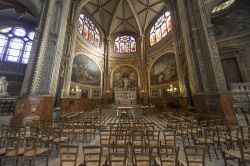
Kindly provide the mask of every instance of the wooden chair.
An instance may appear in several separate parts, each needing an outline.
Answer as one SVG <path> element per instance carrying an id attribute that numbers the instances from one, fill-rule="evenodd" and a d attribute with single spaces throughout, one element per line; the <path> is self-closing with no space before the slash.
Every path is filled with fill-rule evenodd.
<path id="1" fill-rule="evenodd" d="M 49 156 L 50 158 L 51 147 L 47 147 L 40 142 L 38 136 L 37 137 L 33 136 L 34 137 L 26 137 L 25 139 L 23 148 L 24 150 L 22 157 L 22 164 L 25 164 L 26 161 L 33 166 L 37 165 L 36 164 L 36 158 L 44 157 L 46 160 L 46 165 L 48 166 Z"/>
<path id="2" fill-rule="evenodd" d="M 134 145 L 142 146 L 145 145 L 145 136 L 144 131 L 131 131 L 131 144 Z"/>
<path id="3" fill-rule="evenodd" d="M 0 150 L 2 151 L 1 154 L 3 157 L 3 165 L 8 165 L 10 162 L 12 166 L 18 165 L 19 157 L 23 154 L 23 150 L 22 148 L 23 144 L 23 140 L 20 136 L 20 134 L 18 130 L 13 128 L 9 128 L 7 132 L 6 137 L 3 148 Z"/>
<path id="4" fill-rule="evenodd" d="M 179 163 L 184 166 L 191 166 L 193 165 L 198 166 L 205 166 L 205 157 L 206 147 L 202 146 L 184 146 L 184 148 L 185 158 L 179 158 Z"/>
<path id="5" fill-rule="evenodd" d="M 215 129 L 207 128 L 208 129 L 204 129 L 204 133 L 202 137 L 194 137 L 194 134 L 193 137 L 193 141 L 195 145 L 199 145 L 207 147 L 207 150 L 210 160 L 212 160 L 211 155 L 211 150 L 213 150 L 218 160 L 219 158 L 218 159 L 217 148 L 217 141 L 216 143 L 217 137 L 218 139 L 217 133 Z"/>
<path id="6" fill-rule="evenodd" d="M 248 140 L 241 140 L 240 143 L 240 149 L 241 159 L 240 159 L 243 166 L 245 166 L 250 165 L 250 144 Z"/>
<path id="7" fill-rule="evenodd" d="M 127 166 L 128 164 L 128 146 L 124 145 L 110 145 L 108 148 L 108 162 L 110 166 Z"/>
<path id="8" fill-rule="evenodd" d="M 84 124 L 85 134 L 85 138 L 88 139 L 88 136 L 91 141 L 93 135 L 94 140 L 95 138 L 96 129 L 94 123 L 93 125 L 91 120 L 91 123 L 86 123 Z"/>
<path id="9" fill-rule="evenodd" d="M 79 147 L 78 145 L 61 145 L 60 148 L 60 166 L 76 166 L 77 164 L 77 159 Z"/>
<path id="10" fill-rule="evenodd" d="M 163 144 L 172 146 L 176 146 L 176 131 L 174 130 L 163 130 L 164 140 L 165 141 L 160 143 Z"/>
<path id="11" fill-rule="evenodd" d="M 110 130 L 101 130 L 99 131 L 100 135 L 100 144 L 104 149 L 104 147 L 108 147 L 109 145 L 113 143 L 111 139 L 110 132 Z"/>
<path id="12" fill-rule="evenodd" d="M 102 147 L 100 146 L 82 146 L 83 151 L 83 155 L 84 159 L 83 164 L 85 166 L 100 166 L 104 165 L 104 164 L 106 161 L 105 157 L 102 155 L 103 151 Z"/>
<path id="13" fill-rule="evenodd" d="M 156 125 L 152 122 L 148 122 L 144 124 L 146 125 L 145 126 L 146 130 L 154 130 L 156 128 L 154 126 Z"/>
<path id="14" fill-rule="evenodd" d="M 64 135 L 62 131 L 62 129 L 57 128 L 53 128 L 53 138 L 52 142 L 53 148 L 54 146 L 56 150 L 60 150 L 59 149 L 62 144 L 69 144 L 69 137 L 65 136 Z M 57 151 L 56 156 L 57 156 L 59 151 Z"/>
<path id="15" fill-rule="evenodd" d="M 159 157 L 156 157 L 155 160 L 155 165 L 162 166 L 168 166 L 166 165 L 171 166 L 169 165 L 174 166 L 178 166 L 179 147 L 166 145 L 160 145 L 158 149 L 158 151 Z"/>
<path id="16" fill-rule="evenodd" d="M 240 134 L 240 127 L 238 126 L 228 126 L 227 129 L 227 133 L 226 137 L 227 147 L 229 149 L 235 149 L 235 147 L 239 146 Z"/>
<path id="17" fill-rule="evenodd" d="M 181 136 L 183 144 L 184 146 L 185 144 L 185 142 L 188 141 L 188 145 L 190 145 L 190 142 L 189 137 L 190 139 L 189 135 L 192 134 L 189 132 L 192 132 L 188 130 L 192 128 L 191 127 L 189 124 L 190 123 L 184 122 L 182 123 L 178 126 L 177 135 Z"/>
<path id="18" fill-rule="evenodd" d="M 132 146 L 132 150 L 133 152 L 132 157 L 132 161 L 135 166 L 141 166 L 139 165 L 146 166 L 151 166 L 152 151 L 152 147 L 148 146 Z"/>
<path id="19" fill-rule="evenodd" d="M 119 129 L 121 130 L 116 130 L 116 135 L 115 133 L 113 144 L 116 145 L 127 145 L 128 143 L 128 131 L 123 129 Z"/>
<path id="20" fill-rule="evenodd" d="M 160 144 L 159 138 L 160 136 L 160 130 L 146 130 L 146 144 L 151 147 L 152 147 L 152 156 L 154 156 L 154 157 L 158 155 L 158 147 Z"/>

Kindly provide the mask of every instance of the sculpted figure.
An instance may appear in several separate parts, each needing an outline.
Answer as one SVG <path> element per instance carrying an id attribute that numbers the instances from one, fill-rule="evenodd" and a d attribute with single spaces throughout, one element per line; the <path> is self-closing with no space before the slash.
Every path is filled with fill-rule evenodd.
<path id="1" fill-rule="evenodd" d="M 6 81 L 6 77 L 2 76 L 0 78 L 0 95 L 1 97 L 6 96 L 8 96 L 7 88 L 8 86 L 8 82 Z"/>

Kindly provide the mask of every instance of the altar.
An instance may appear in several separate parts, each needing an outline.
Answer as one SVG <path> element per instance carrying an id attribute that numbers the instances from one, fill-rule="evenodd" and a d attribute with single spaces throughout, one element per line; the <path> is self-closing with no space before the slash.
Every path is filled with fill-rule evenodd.
<path id="1" fill-rule="evenodd" d="M 130 89 L 116 88 L 114 92 L 114 103 L 118 105 L 133 105 L 137 104 L 137 95 L 135 87 L 134 89 Z"/>
<path id="2" fill-rule="evenodd" d="M 133 107 L 117 107 L 117 117 L 121 116 L 122 113 L 126 113 L 128 116 L 128 114 L 132 114 L 132 115 L 134 119 Z"/>

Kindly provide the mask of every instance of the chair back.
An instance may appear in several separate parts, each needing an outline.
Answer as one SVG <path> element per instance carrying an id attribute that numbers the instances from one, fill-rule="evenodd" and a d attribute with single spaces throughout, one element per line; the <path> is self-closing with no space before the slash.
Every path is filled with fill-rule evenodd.
<path id="1" fill-rule="evenodd" d="M 152 147 L 148 146 L 134 146 L 132 147 L 133 153 L 133 155 L 132 160 L 134 164 L 134 165 L 139 166 L 141 165 L 146 166 L 151 166 L 152 151 Z"/>
<path id="2" fill-rule="evenodd" d="M 82 146 L 84 159 L 84 165 L 87 166 L 92 166 L 93 164 L 97 166 L 101 166 L 102 162 L 102 153 L 103 149 L 102 146 L 89 145 L 87 146 Z"/>
<path id="3" fill-rule="evenodd" d="M 202 146 L 184 146 L 184 151 L 187 164 L 187 166 L 194 164 L 198 164 L 202 166 L 205 166 L 205 156 L 206 148 Z"/>
<path id="4" fill-rule="evenodd" d="M 165 165 L 173 165 L 177 166 L 178 164 L 179 148 L 180 147 L 165 145 L 161 145 L 160 144 L 158 153 L 160 158 L 160 162 L 162 166 Z"/>
<path id="5" fill-rule="evenodd" d="M 110 166 L 127 166 L 128 164 L 128 146 L 124 145 L 110 145 L 108 148 L 108 160 L 110 164 Z"/>
<path id="6" fill-rule="evenodd" d="M 164 140 L 165 145 L 176 146 L 176 131 L 174 130 L 163 130 Z"/>
<path id="7" fill-rule="evenodd" d="M 79 147 L 78 145 L 61 145 L 60 148 L 60 166 L 69 165 L 76 166 L 77 164 L 77 159 Z"/>

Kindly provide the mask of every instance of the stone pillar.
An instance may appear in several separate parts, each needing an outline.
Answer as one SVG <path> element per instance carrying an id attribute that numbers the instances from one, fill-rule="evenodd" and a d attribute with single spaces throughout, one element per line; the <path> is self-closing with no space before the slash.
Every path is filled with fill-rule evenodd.
<path id="1" fill-rule="evenodd" d="M 104 76 L 103 81 L 104 81 L 103 88 L 103 92 L 105 93 L 104 97 L 105 95 L 105 98 L 109 96 L 106 96 L 106 92 L 109 91 L 110 91 L 110 80 L 111 76 L 109 70 L 110 72 L 109 68 L 110 70 L 109 62 L 110 64 L 109 60 L 110 52 L 110 38 L 105 38 L 104 41 L 104 69 L 103 78 Z"/>
<path id="2" fill-rule="evenodd" d="M 179 19 L 182 33 L 183 41 L 185 44 L 186 64 L 187 64 L 189 80 L 191 86 L 192 94 L 194 98 L 194 104 L 197 112 L 202 114 L 220 116 L 218 115 L 224 116 L 229 119 L 236 118 L 234 117 L 227 117 L 229 115 L 233 115 L 232 103 L 228 95 L 225 79 L 216 43 L 212 27 L 211 22 L 208 18 L 206 11 L 205 4 L 204 0 L 177 0 Z M 227 104 L 231 103 L 230 105 Z"/>
<path id="3" fill-rule="evenodd" d="M 43 38 L 38 52 L 38 57 L 31 89 L 31 95 L 50 95 L 55 96 L 58 78 L 62 53 L 62 47 L 64 40 L 65 36 L 66 22 L 68 16 L 70 3 L 68 0 L 58 1 L 54 0 L 50 0 L 49 3 L 43 34 Z"/>
<path id="4" fill-rule="evenodd" d="M 147 65 L 145 49 L 146 47 L 145 36 L 141 36 L 139 42 L 140 40 L 141 52 L 141 90 L 143 90 L 143 100 L 144 98 L 143 103 L 147 103 L 149 98 L 149 91 L 148 82 L 147 73 L 148 75 L 147 70 Z"/>
<path id="5" fill-rule="evenodd" d="M 63 86 L 62 90 L 63 88 L 62 96 L 65 97 L 69 97 L 70 87 L 72 71 L 73 62 L 74 58 L 75 49 L 76 45 L 77 33 L 77 24 L 78 16 L 75 16 L 75 12 L 77 7 L 77 0 L 76 2 L 75 0 L 71 2 L 72 4 L 69 23 L 68 24 L 66 38 L 64 45 L 65 49 L 64 53 L 65 67 L 67 69 L 65 72 Z"/>
<path id="6" fill-rule="evenodd" d="M 22 94 L 29 97 L 23 97 L 17 100 L 22 102 L 17 102 L 15 118 L 13 119 L 24 122 L 27 117 L 33 120 L 34 115 L 41 119 L 52 119 L 52 112 L 54 105 L 56 91 L 58 83 L 60 64 L 61 63 L 63 46 L 64 41 L 68 15 L 70 7 L 70 0 L 46 0 L 44 6 L 39 27 L 35 38 L 31 56 L 25 78 L 22 90 Z M 31 89 L 27 88 L 31 85 Z M 24 100 L 27 102 L 23 102 Z"/>
<path id="7" fill-rule="evenodd" d="M 49 2 L 48 0 L 45 0 L 43 6 L 43 8 L 41 12 L 41 15 L 38 27 L 35 30 L 35 35 L 34 39 L 32 43 L 32 47 L 29 60 L 28 63 L 24 79 L 21 91 L 21 96 L 26 96 L 30 94 L 31 86 L 34 73 L 34 69 L 36 65 L 38 50 L 39 52 L 40 45 L 42 41 L 43 31 L 46 19 Z"/>
<path id="8" fill-rule="evenodd" d="M 180 24 L 177 15 L 177 9 L 174 3 L 171 3 L 171 7 L 172 7 L 170 11 L 171 13 L 172 24 L 173 40 L 173 45 L 175 52 L 176 63 L 177 69 L 179 86 L 180 96 L 182 97 L 186 97 L 186 90 L 184 77 L 185 73 L 184 65 L 185 63 L 184 50 L 183 41 L 182 43 Z"/>

